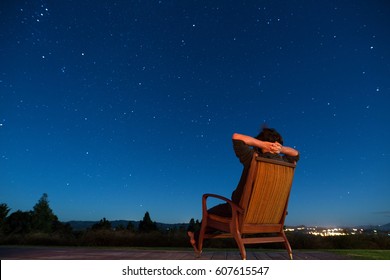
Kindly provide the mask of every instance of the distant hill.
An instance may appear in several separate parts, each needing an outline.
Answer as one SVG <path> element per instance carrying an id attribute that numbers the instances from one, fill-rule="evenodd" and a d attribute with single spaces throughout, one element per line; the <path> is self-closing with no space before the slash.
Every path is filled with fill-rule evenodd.
<path id="1" fill-rule="evenodd" d="M 90 228 L 95 224 L 99 222 L 100 221 L 69 221 L 65 223 L 69 223 L 73 230 L 84 230 Z M 139 222 L 139 221 L 118 220 L 114 220 L 116 221 L 110 221 L 112 228 L 114 228 L 118 227 L 122 225 L 125 229 L 130 221 L 133 224 L 134 228 L 138 228 Z M 156 222 L 158 228 L 162 230 L 177 228 L 178 228 L 182 227 L 187 228 L 188 224 L 186 223 L 178 223 L 174 224 L 160 223 Z"/>
<path id="2" fill-rule="evenodd" d="M 366 230 L 373 230 L 386 231 L 390 231 L 390 223 L 386 223 L 388 224 L 380 225 L 369 225 L 359 226 L 356 228 L 362 228 Z"/>

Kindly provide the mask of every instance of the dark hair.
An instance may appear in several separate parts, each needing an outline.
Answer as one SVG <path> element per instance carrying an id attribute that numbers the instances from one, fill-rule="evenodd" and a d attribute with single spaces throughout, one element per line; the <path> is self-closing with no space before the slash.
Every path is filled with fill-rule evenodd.
<path id="1" fill-rule="evenodd" d="M 283 145 L 283 139 L 282 137 L 275 129 L 271 128 L 263 127 L 262 131 L 256 136 L 256 138 L 262 141 L 273 142 L 277 142 Z"/>

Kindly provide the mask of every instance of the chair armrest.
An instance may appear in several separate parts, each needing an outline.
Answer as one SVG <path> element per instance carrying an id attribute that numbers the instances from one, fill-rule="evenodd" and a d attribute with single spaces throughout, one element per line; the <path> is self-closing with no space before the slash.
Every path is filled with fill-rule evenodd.
<path id="1" fill-rule="evenodd" d="M 241 207 L 236 204 L 231 200 L 227 198 L 220 195 L 207 193 L 209 194 L 204 194 L 202 197 L 202 208 L 204 216 L 206 213 L 207 215 L 207 198 L 211 197 L 222 200 L 229 204 L 231 208 L 232 212 L 232 214 L 235 212 L 243 213 L 245 211 Z"/>
<path id="2" fill-rule="evenodd" d="M 224 201 L 228 203 L 231 203 L 229 202 L 233 203 L 234 202 L 229 199 L 220 195 L 208 193 L 206 195 L 205 193 L 202 197 L 204 201 L 205 200 L 209 197 L 211 197 L 219 199 Z"/>

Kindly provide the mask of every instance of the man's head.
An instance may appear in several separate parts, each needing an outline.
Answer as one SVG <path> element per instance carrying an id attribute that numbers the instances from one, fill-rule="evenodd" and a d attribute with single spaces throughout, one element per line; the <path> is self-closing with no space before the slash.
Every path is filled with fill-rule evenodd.
<path id="1" fill-rule="evenodd" d="M 276 129 L 264 127 L 260 133 L 256 136 L 256 138 L 262 141 L 270 142 L 274 143 L 275 142 L 281 143 L 279 144 L 283 145 L 283 140 L 282 136 L 275 130 Z"/>

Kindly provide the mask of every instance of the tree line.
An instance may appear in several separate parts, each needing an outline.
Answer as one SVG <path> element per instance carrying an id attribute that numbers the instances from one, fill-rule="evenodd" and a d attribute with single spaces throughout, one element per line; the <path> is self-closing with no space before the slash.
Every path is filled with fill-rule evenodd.
<path id="1" fill-rule="evenodd" d="M 113 227 L 110 221 L 104 218 L 87 229 L 81 230 L 74 230 L 69 223 L 61 223 L 50 207 L 47 194 L 43 194 L 31 211 L 22 211 L 18 210 L 10 214 L 10 209 L 6 203 L 0 203 L 0 245 L 50 245 L 73 246 L 118 246 L 141 247 L 190 247 L 187 234 L 188 230 L 195 231 L 200 228 L 200 222 L 192 218 L 187 225 L 165 229 L 159 229 L 156 222 L 151 219 L 149 212 L 145 213 L 144 217 L 137 224 L 130 222 L 126 225 L 121 225 Z M 390 236 L 383 233 L 354 235 L 334 237 L 321 237 L 298 233 L 286 232 L 291 245 L 295 249 L 390 249 Z M 224 248 L 237 248 L 234 240 L 218 240 L 205 240 L 205 247 Z M 281 244 L 263 244 L 260 248 L 282 248 Z M 252 247 L 259 248 L 259 245 L 251 245 Z"/>
<path id="2" fill-rule="evenodd" d="M 10 209 L 6 203 L 0 203 L 0 245 L 8 244 L 33 245 L 69 245 L 92 246 L 181 246 L 188 246 L 188 239 L 186 233 L 188 228 L 183 226 L 179 228 L 159 229 L 156 222 L 152 220 L 148 211 L 144 215 L 143 219 L 136 223 L 130 221 L 125 225 L 121 224 L 115 227 L 113 227 L 110 221 L 105 218 L 94 224 L 90 228 L 83 230 L 74 230 L 69 223 L 60 222 L 58 218 L 53 212 L 49 204 L 48 196 L 45 192 L 35 205 L 31 211 L 24 211 L 18 210 L 10 214 Z M 200 228 L 200 222 L 192 219 L 189 223 L 189 228 Z"/>

